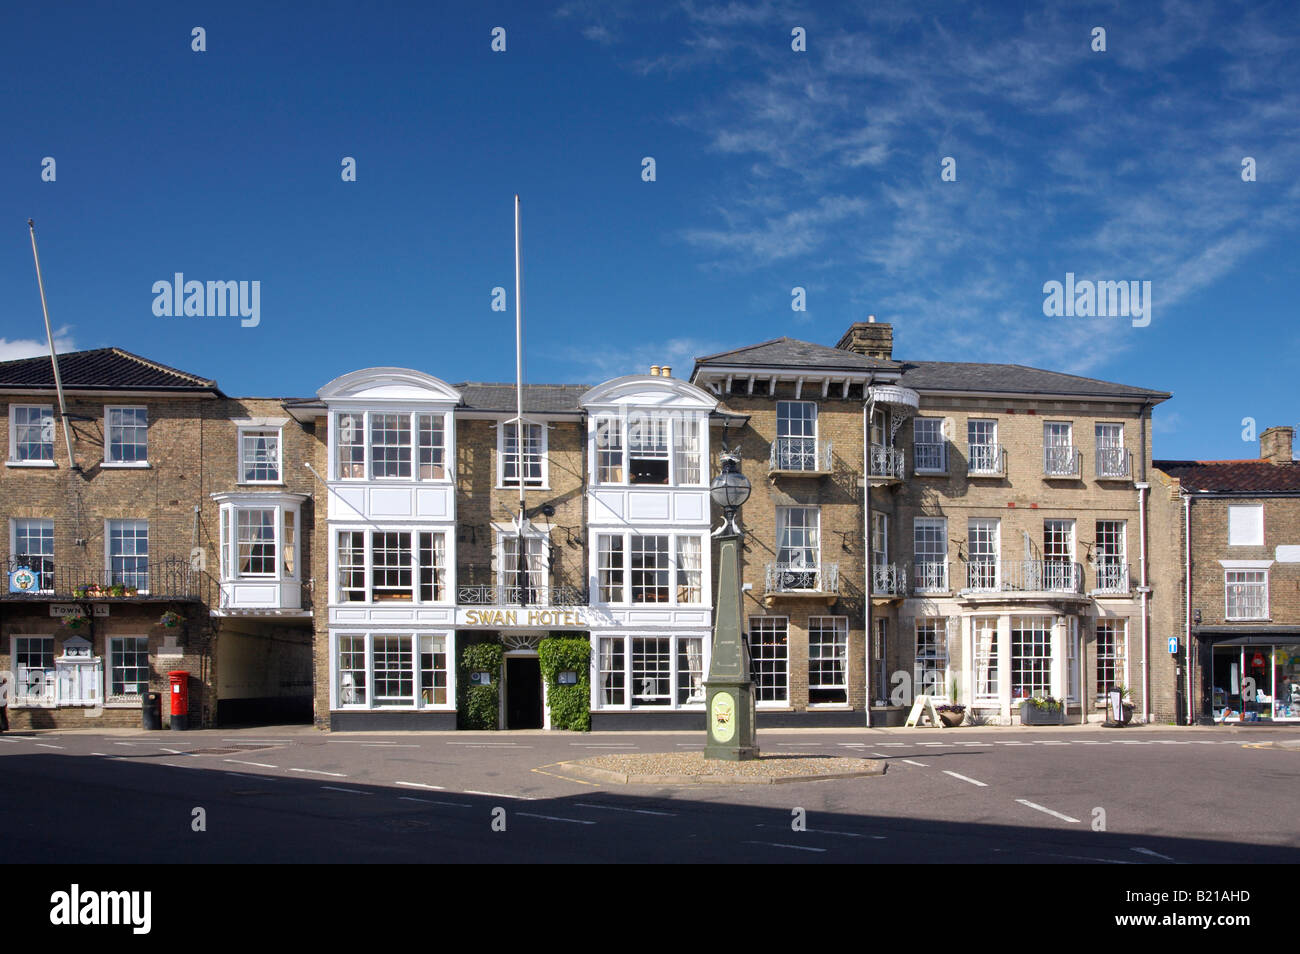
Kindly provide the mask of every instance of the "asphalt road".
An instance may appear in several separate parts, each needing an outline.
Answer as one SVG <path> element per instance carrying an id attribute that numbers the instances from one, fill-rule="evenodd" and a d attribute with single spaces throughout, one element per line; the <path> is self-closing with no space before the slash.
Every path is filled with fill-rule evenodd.
<path id="1" fill-rule="evenodd" d="M 1254 746 L 1295 740 L 1300 732 L 1234 733 L 1219 729 L 865 730 L 763 732 L 759 740 L 765 752 L 860 755 L 888 760 L 882 777 L 776 785 L 662 787 L 605 785 L 563 777 L 562 761 L 603 753 L 669 751 L 702 747 L 698 733 L 572 735 L 561 733 L 327 734 L 303 727 L 186 732 L 12 733 L 0 737 L 0 833 L 10 862 L 712 862 L 1225 863 L 1300 862 L 1300 834 L 1293 818 L 1300 778 L 1300 748 Z"/>

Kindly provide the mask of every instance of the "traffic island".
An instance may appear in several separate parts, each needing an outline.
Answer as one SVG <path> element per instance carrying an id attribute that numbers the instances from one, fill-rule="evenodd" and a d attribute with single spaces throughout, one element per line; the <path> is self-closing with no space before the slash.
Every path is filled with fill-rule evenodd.
<path id="1" fill-rule="evenodd" d="M 635 785 L 756 784 L 763 785 L 879 776 L 885 774 L 885 760 L 788 753 L 769 755 L 742 761 L 705 759 L 703 752 L 613 754 L 557 763 L 547 768 L 576 777 L 609 783 Z"/>

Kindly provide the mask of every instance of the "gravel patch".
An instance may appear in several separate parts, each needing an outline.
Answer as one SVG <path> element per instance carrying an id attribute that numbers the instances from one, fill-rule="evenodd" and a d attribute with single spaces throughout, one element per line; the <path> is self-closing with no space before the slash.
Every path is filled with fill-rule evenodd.
<path id="1" fill-rule="evenodd" d="M 705 759 L 701 751 L 687 752 L 610 754 L 559 763 L 557 767 L 583 777 L 621 784 L 768 784 L 883 775 L 885 771 L 885 760 L 791 753 L 762 755 L 759 759 L 739 762 Z"/>

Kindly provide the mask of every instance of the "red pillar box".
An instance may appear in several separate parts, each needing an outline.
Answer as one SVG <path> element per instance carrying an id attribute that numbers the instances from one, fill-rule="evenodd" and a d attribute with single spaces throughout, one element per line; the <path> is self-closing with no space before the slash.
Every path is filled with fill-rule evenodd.
<path id="1" fill-rule="evenodd" d="M 184 730 L 188 728 L 189 686 L 189 673 L 185 671 L 170 671 L 169 676 L 170 684 L 171 714 L 170 727 L 174 730 Z"/>

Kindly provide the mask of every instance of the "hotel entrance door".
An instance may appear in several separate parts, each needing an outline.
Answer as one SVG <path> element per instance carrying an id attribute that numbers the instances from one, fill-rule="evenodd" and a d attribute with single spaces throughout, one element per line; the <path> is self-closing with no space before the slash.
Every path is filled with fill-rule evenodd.
<path id="1" fill-rule="evenodd" d="M 506 675 L 504 688 L 506 696 L 506 729 L 534 729 L 543 727 L 543 693 L 541 677 L 540 662 L 537 656 L 516 656 L 507 654 L 505 658 Z"/>

